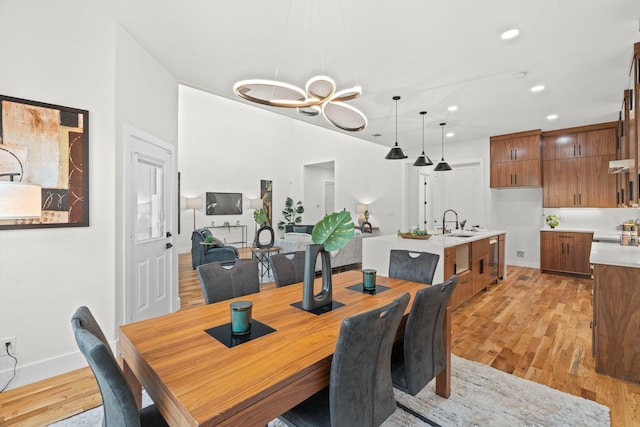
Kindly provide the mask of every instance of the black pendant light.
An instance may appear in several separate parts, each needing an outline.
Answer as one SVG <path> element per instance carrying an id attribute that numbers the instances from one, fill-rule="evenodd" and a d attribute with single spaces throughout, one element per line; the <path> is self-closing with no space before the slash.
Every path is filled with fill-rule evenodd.
<path id="1" fill-rule="evenodd" d="M 397 140 L 397 101 L 402 97 L 398 96 L 394 96 L 393 99 L 396 103 L 396 113 L 395 117 L 396 123 L 395 122 L 396 132 L 396 140 L 395 144 L 386 156 L 385 159 L 390 159 L 395 160 L 408 158 L 407 154 L 399 147 Z"/>
<path id="2" fill-rule="evenodd" d="M 433 165 L 433 163 L 429 157 L 425 155 L 424 148 L 424 121 L 425 115 L 428 113 L 425 111 L 421 111 L 420 114 L 422 117 L 423 126 L 422 127 L 422 153 L 416 160 L 413 165 L 413 166 L 417 166 L 419 167 L 424 166 L 428 166 Z"/>
<path id="3" fill-rule="evenodd" d="M 442 129 L 442 157 L 441 162 L 438 163 L 434 169 L 434 171 L 445 171 L 452 170 L 451 166 L 444 160 L 444 127 L 447 123 L 440 123 L 440 125 Z"/>

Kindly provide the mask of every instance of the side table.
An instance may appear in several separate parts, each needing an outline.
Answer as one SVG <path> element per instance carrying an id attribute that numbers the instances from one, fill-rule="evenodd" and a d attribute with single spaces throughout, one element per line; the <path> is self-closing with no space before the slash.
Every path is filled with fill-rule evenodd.
<path id="1" fill-rule="evenodd" d="M 251 247 L 252 257 L 258 259 L 260 267 L 260 283 L 262 283 L 265 275 L 269 276 L 271 271 L 271 267 L 270 260 L 272 254 L 276 254 L 280 252 L 281 247 L 277 246 L 273 246 L 269 248 L 263 248 Z"/>

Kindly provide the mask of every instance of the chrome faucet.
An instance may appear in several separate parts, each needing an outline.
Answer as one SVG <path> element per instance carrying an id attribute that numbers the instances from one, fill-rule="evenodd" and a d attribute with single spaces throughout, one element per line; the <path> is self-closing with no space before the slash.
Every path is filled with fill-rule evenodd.
<path id="1" fill-rule="evenodd" d="M 452 209 L 448 209 L 444 211 L 442 219 L 442 230 L 443 234 L 446 234 L 447 231 L 445 223 L 446 216 L 447 212 L 452 212 L 455 214 L 456 220 L 455 219 L 456 227 L 454 228 L 459 229 L 458 215 L 456 211 Z"/>

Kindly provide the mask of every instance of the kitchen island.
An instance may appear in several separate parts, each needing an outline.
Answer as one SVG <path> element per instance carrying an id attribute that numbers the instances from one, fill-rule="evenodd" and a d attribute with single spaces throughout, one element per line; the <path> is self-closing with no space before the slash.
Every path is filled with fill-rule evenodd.
<path id="1" fill-rule="evenodd" d="M 618 244 L 593 242 L 589 259 L 593 266 L 594 287 L 593 292 L 593 319 L 592 323 L 593 351 L 596 361 L 596 372 L 640 384 L 640 248 L 635 246 L 622 246 Z"/>
<path id="2" fill-rule="evenodd" d="M 459 283 L 452 297 L 451 307 L 455 308 L 482 290 L 487 288 L 488 284 L 506 276 L 506 266 L 504 260 L 505 232 L 493 230 L 477 231 L 461 231 L 455 230 L 453 234 L 435 235 L 426 240 L 402 238 L 396 235 L 387 235 L 363 239 L 362 267 L 375 269 L 382 275 L 387 275 L 389 270 L 389 258 L 391 249 L 402 249 L 417 252 L 430 252 L 440 256 L 434 276 L 434 283 L 440 283 L 453 274 L 459 274 Z"/>

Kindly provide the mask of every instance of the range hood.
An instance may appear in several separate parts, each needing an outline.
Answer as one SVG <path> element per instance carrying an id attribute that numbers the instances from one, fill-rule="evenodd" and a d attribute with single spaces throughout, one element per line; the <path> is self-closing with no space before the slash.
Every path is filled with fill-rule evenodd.
<path id="1" fill-rule="evenodd" d="M 617 160 L 609 162 L 609 167 L 608 172 L 611 174 L 621 173 L 625 173 L 630 171 L 630 169 L 634 167 L 634 159 L 625 159 L 623 160 Z"/>

